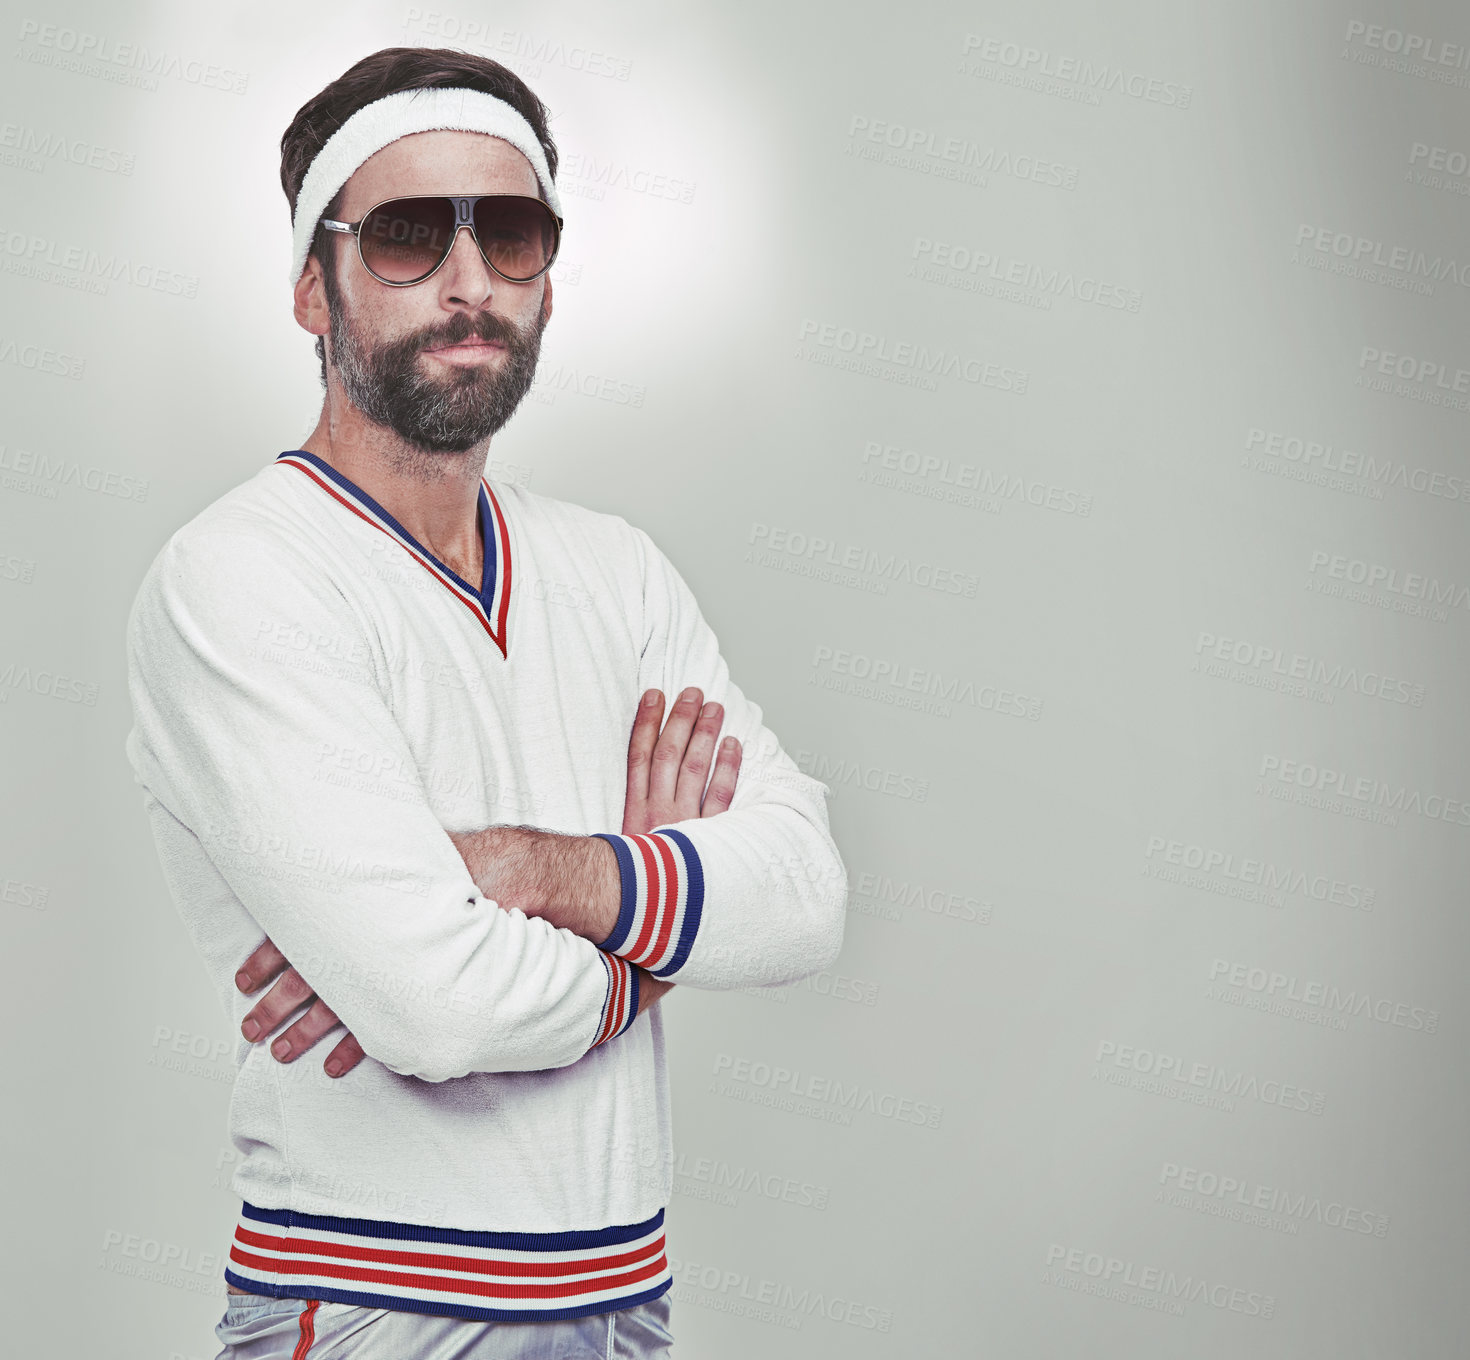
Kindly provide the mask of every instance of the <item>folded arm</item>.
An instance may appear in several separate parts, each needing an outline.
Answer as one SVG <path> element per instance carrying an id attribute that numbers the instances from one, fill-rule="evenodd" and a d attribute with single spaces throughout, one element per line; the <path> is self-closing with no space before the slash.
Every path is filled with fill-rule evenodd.
<path id="1" fill-rule="evenodd" d="M 135 721 L 127 746 L 139 781 L 169 815 L 188 828 L 246 910 L 369 1055 L 400 1074 L 438 1081 L 476 1071 L 529 1071 L 568 1065 L 630 1026 L 640 1007 L 639 970 L 567 929 L 486 897 L 428 804 L 411 752 L 382 695 L 366 630 L 323 573 L 304 557 L 247 531 L 215 528 L 208 537 L 174 538 L 144 582 L 129 623 L 129 669 Z M 375 774 L 353 781 L 324 780 L 326 751 L 364 752 Z M 346 979 L 383 979 L 381 985 L 346 984 Z"/>
<path id="2" fill-rule="evenodd" d="M 845 922 L 846 872 L 828 828 L 825 785 L 801 772 L 763 722 L 761 710 L 732 682 L 714 636 L 680 574 L 646 534 L 634 528 L 643 554 L 642 652 L 639 683 L 670 692 L 693 686 L 724 709 L 724 730 L 741 744 L 741 778 L 725 815 L 713 819 L 664 814 L 645 834 L 605 835 L 617 855 L 621 889 L 618 921 L 610 934 L 594 942 L 661 977 L 698 988 L 720 989 L 793 981 L 831 965 L 841 948 Z"/>
<path id="3" fill-rule="evenodd" d="M 516 909 L 596 942 L 614 930 L 620 911 L 621 887 L 615 854 L 604 837 L 565 835 L 526 826 L 497 826 L 472 833 L 448 833 L 479 889 L 503 909 Z M 741 755 L 739 742 L 725 737 L 710 767 L 724 710 L 717 704 L 703 704 L 697 689 L 681 696 L 661 731 L 665 697 L 657 690 L 644 694 L 630 736 L 622 833 L 638 835 L 666 818 L 718 816 L 728 808 L 737 784 Z M 242 1021 L 242 1033 L 253 1043 L 305 1005 L 306 1012 L 272 1042 L 272 1053 L 282 1062 L 294 1060 L 339 1025 L 338 1018 L 268 938 L 249 956 L 236 978 L 237 987 L 247 995 L 278 978 Z M 364 1054 L 355 1036 L 348 1032 L 329 1053 L 323 1067 L 334 1078 L 353 1068 Z M 675 985 L 631 965 L 637 979 L 636 1008 L 640 1013 Z"/>
<path id="4" fill-rule="evenodd" d="M 529 827 L 499 827 L 449 836 L 476 888 L 499 906 L 577 936 L 636 967 L 640 1011 L 676 982 L 713 989 L 791 981 L 829 966 L 841 948 L 846 902 L 846 872 L 828 830 L 823 784 L 801 773 L 730 678 L 712 633 L 678 572 L 642 532 L 636 530 L 644 557 L 640 678 L 648 687 L 630 738 L 627 793 L 621 832 L 567 837 Z M 285 1034 L 283 1059 L 303 1052 L 338 1022 L 321 999 Z M 275 1025 L 291 1005 L 312 997 L 310 988 L 290 969 L 250 1014 Z M 287 958 L 267 940 L 242 970 L 240 989 L 251 993 L 287 967 Z M 347 1070 L 357 1059 L 350 1034 L 327 1059 Z M 664 690 L 683 690 L 661 734 Z M 704 780 L 722 723 L 726 729 L 706 792 Z"/>

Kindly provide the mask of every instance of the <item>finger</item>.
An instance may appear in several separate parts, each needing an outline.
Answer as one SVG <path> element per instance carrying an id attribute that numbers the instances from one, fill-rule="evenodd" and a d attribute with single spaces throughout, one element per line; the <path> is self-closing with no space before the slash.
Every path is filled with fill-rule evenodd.
<path id="1" fill-rule="evenodd" d="M 326 1034 L 341 1025 L 337 1015 L 318 997 L 304 1014 L 271 1042 L 271 1054 L 279 1060 L 285 1062 L 296 1058 L 320 1041 Z"/>
<path id="2" fill-rule="evenodd" d="M 274 978 L 290 965 L 286 958 L 267 937 L 262 944 L 250 955 L 235 975 L 235 982 L 238 989 L 248 995 Z"/>
<path id="3" fill-rule="evenodd" d="M 349 1032 L 333 1049 L 325 1061 L 324 1068 L 330 1077 L 339 1077 L 344 1075 L 359 1063 L 365 1055 L 361 1046 L 356 1037 Z"/>
<path id="4" fill-rule="evenodd" d="M 653 752 L 658 738 L 666 698 L 660 690 L 651 689 L 643 695 L 635 717 L 629 743 L 623 834 L 646 831 L 651 823 L 646 822 L 649 774 Z"/>
<path id="5" fill-rule="evenodd" d="M 712 700 L 701 708 L 686 749 L 679 773 L 672 814 L 669 820 L 680 820 L 699 816 L 715 746 L 724 715 L 723 706 Z"/>
<path id="6" fill-rule="evenodd" d="M 291 1014 L 314 996 L 314 992 L 294 968 L 289 968 L 242 1020 L 241 1031 L 247 1040 L 254 1042 L 275 1029 Z"/>
<path id="7" fill-rule="evenodd" d="M 674 704 L 653 752 L 648 784 L 648 799 L 650 810 L 650 825 L 656 825 L 671 818 L 679 773 L 694 725 L 698 716 L 703 695 L 696 687 L 685 688 Z"/>
<path id="8" fill-rule="evenodd" d="M 710 781 L 700 812 L 701 817 L 715 816 L 728 809 L 734 793 L 743 752 L 739 741 L 730 735 L 721 742 Z"/>

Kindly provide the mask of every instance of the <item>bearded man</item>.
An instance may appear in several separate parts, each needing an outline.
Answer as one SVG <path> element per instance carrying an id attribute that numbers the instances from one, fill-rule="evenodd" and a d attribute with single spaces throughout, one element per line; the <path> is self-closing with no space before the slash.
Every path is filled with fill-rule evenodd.
<path id="1" fill-rule="evenodd" d="M 730 675 L 687 585 L 646 533 L 622 519 L 486 477 L 488 449 L 533 382 L 563 225 L 545 106 L 500 64 L 459 51 L 391 48 L 362 59 L 300 109 L 282 139 L 282 183 L 294 214 L 294 317 L 317 340 L 326 395 L 316 429 L 176 531 L 145 574 L 128 625 L 133 726 L 127 746 L 172 896 L 241 1039 L 230 1116 L 241 1210 L 228 1256 L 221 1358 L 667 1356 L 672 1339 L 664 1224 L 673 1155 L 662 998 L 673 985 L 716 990 L 796 980 L 831 965 L 842 944 L 846 877 L 827 825 L 824 786 L 799 772 Z M 330 1035 L 325 1063 L 291 1063 Z"/>

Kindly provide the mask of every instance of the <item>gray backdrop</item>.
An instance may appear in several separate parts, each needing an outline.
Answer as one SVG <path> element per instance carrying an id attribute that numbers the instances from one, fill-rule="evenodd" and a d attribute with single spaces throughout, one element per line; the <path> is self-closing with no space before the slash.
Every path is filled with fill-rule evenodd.
<path id="1" fill-rule="evenodd" d="M 321 399 L 311 341 L 292 321 L 277 140 L 300 103 L 378 46 L 460 46 L 510 63 L 554 108 L 568 226 L 538 386 L 492 449 L 492 475 L 629 517 L 687 574 L 740 682 L 801 766 L 823 779 L 852 882 L 847 942 L 836 969 L 784 990 L 669 997 L 679 1159 L 669 1218 L 680 1351 L 689 1356 L 1445 1356 L 1466 1323 L 1465 873 L 1470 825 L 1464 694 L 1470 659 L 1470 341 L 1463 330 L 1470 276 L 1470 13 L 1452 3 L 925 3 L 590 3 L 36 3 L 6 3 L 0 107 L 0 724 L 9 779 L 0 855 L 9 1043 L 7 1322 L 20 1350 L 144 1360 L 212 1357 L 234 1200 L 226 1125 L 231 1034 L 167 897 L 125 754 L 124 618 L 142 572 L 171 530 L 312 429 Z"/>

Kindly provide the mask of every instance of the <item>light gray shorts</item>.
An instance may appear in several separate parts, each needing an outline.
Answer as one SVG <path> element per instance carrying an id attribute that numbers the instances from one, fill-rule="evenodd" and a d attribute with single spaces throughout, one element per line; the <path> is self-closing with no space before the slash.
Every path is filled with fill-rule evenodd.
<path id="1" fill-rule="evenodd" d="M 214 1360 L 428 1360 L 666 1360 L 672 1356 L 671 1305 L 669 1290 L 654 1299 L 619 1311 L 551 1321 L 481 1321 L 313 1300 L 229 1294 L 227 1308 L 215 1331 L 224 1348 Z"/>

